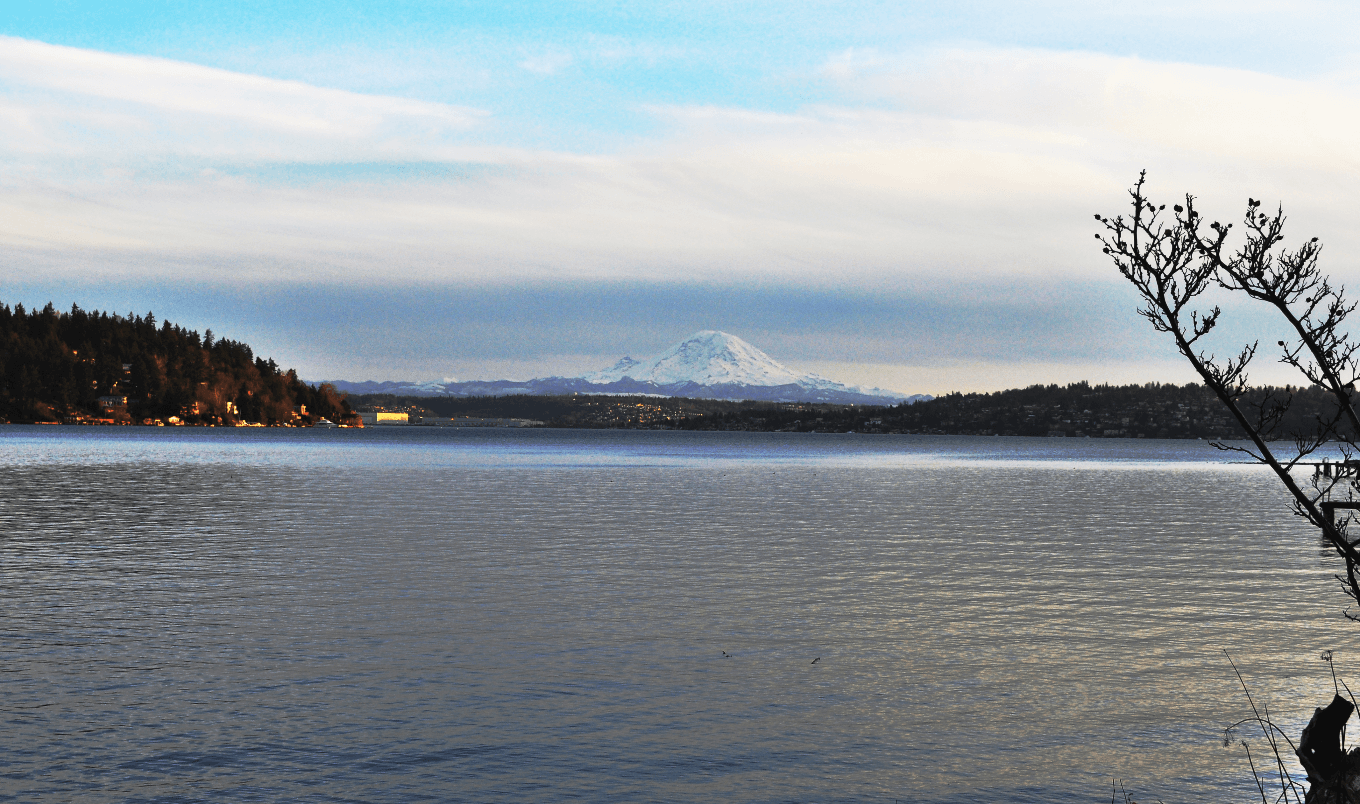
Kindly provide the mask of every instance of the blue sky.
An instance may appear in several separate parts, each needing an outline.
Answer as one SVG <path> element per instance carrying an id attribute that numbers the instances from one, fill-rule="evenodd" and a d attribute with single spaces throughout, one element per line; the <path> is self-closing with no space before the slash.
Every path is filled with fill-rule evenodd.
<path id="1" fill-rule="evenodd" d="M 1343 3 L 407 3 L 3 3 L 0 38 L 0 300 L 142 311 L 246 341 L 311 378 L 381 379 L 488 378 L 575 374 L 662 349 L 696 329 L 719 328 L 744 337 L 785 363 L 840 379 L 911 391 L 987 390 L 1035 382 L 1189 380 L 1173 353 L 1131 313 L 1135 301 L 1093 247 L 1091 213 L 1119 211 L 1124 190 L 1145 166 L 1162 196 L 1194 191 L 1213 215 L 1236 218 L 1247 196 L 1284 202 L 1299 236 L 1322 236 L 1328 270 L 1345 282 L 1360 274 L 1350 216 L 1360 185 L 1354 133 L 1360 126 L 1360 12 Z M 1236 309 L 1231 335 L 1253 334 L 1260 322 Z"/>

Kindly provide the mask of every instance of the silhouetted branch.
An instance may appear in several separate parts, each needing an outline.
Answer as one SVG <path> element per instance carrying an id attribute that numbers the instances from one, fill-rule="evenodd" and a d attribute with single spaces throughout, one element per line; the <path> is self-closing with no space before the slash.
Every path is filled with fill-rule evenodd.
<path id="1" fill-rule="evenodd" d="M 1284 212 L 1280 207 L 1272 216 L 1260 211 L 1261 202 L 1250 198 L 1242 223 L 1246 241 L 1233 252 L 1227 247 L 1232 224 L 1211 223 L 1204 227 L 1190 194 L 1172 209 L 1172 221 L 1164 221 L 1165 205 L 1154 205 L 1145 195 L 1145 171 L 1130 192 L 1131 214 L 1111 219 L 1096 215 L 1103 229 L 1096 237 L 1121 274 L 1135 286 L 1144 301 L 1138 312 L 1160 332 L 1171 334 L 1180 352 L 1243 429 L 1250 446 L 1215 441 L 1216 448 L 1241 453 L 1270 468 L 1291 495 L 1294 512 L 1318 528 L 1325 543 L 1345 562 L 1345 574 L 1336 576 L 1346 594 L 1360 604 L 1360 553 L 1346 535 L 1351 513 L 1337 523 L 1335 493 L 1344 490 L 1349 503 L 1360 488 L 1360 463 L 1353 459 L 1360 450 L 1360 420 L 1354 399 L 1360 372 L 1360 344 L 1352 343 L 1343 325 L 1358 306 L 1346 299 L 1342 288 L 1332 286 L 1319 268 L 1320 245 L 1315 237 L 1292 251 L 1283 247 Z M 1254 716 L 1225 730 L 1225 746 L 1232 729 L 1251 721 L 1260 727 L 1274 754 L 1281 787 L 1277 801 L 1360 802 L 1360 754 L 1353 756 L 1343 749 L 1344 726 L 1355 706 L 1336 690 L 1332 703 L 1316 710 L 1297 747 L 1272 721 L 1268 707 L 1258 708 L 1234 662 L 1233 666 Z M 1296 400 L 1292 392 L 1252 395 L 1247 369 L 1259 349 L 1259 341 L 1244 346 L 1232 357 L 1220 360 L 1199 346 L 1217 326 L 1222 314 L 1218 305 L 1203 311 L 1201 298 L 1212 288 L 1241 293 L 1274 309 L 1291 326 L 1294 341 L 1279 340 L 1280 362 L 1297 370 L 1310 385 L 1330 394 L 1336 408 L 1312 415 L 1310 431 L 1280 432 Z M 1310 786 L 1305 799 L 1286 769 L 1282 742 L 1288 745 L 1306 769 Z M 1304 463 L 1304 459 L 1331 445 L 1343 455 L 1340 463 Z M 1308 491 L 1298 483 L 1292 472 L 1303 465 L 1315 467 Z M 1268 799 L 1248 749 L 1248 757 L 1263 803 Z M 1283 434 L 1293 446 L 1289 455 L 1274 451 Z M 1244 407 L 1249 397 L 1260 400 Z M 1347 609 L 1346 617 L 1360 621 Z"/>
<path id="2" fill-rule="evenodd" d="M 1191 194 L 1172 208 L 1171 221 L 1165 218 L 1166 205 L 1154 205 L 1145 195 L 1146 172 L 1129 191 L 1131 210 L 1129 216 L 1094 216 L 1104 229 L 1095 235 L 1121 274 L 1133 284 L 1144 300 L 1139 312 L 1159 331 L 1171 334 L 1179 351 L 1228 410 L 1247 437 L 1251 447 L 1218 443 L 1220 449 L 1237 451 L 1270 468 L 1293 497 L 1295 512 L 1319 529 L 1328 545 L 1346 562 L 1345 587 L 1348 595 L 1360 603 L 1360 553 L 1319 505 L 1334 484 L 1307 494 L 1291 474 L 1302 460 L 1330 442 L 1354 447 L 1360 424 L 1352 399 L 1357 372 L 1356 349 L 1340 327 L 1355 307 L 1328 283 L 1318 267 L 1319 246 L 1315 238 L 1293 252 L 1279 248 L 1285 219 L 1282 210 L 1271 217 L 1259 212 L 1260 201 L 1250 200 L 1244 222 L 1246 241 L 1235 253 L 1225 253 L 1232 224 L 1203 224 Z M 1213 287 L 1242 292 L 1275 308 L 1292 326 L 1300 339 L 1296 345 L 1281 344 L 1284 362 L 1301 371 L 1308 380 L 1330 392 L 1338 404 L 1336 417 L 1315 417 L 1313 433 L 1293 433 L 1293 454 L 1278 456 L 1269 444 L 1279 438 L 1278 428 L 1291 409 L 1292 397 L 1280 399 L 1268 394 L 1251 416 L 1241 403 L 1251 389 L 1247 369 L 1258 350 L 1259 341 L 1244 346 L 1232 357 L 1220 361 L 1197 345 L 1216 328 L 1222 313 L 1217 305 L 1205 311 L 1195 305 Z"/>

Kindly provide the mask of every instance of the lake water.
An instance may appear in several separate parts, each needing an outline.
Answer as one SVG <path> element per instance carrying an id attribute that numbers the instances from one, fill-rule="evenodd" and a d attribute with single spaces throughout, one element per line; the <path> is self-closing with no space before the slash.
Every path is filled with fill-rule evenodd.
<path id="1" fill-rule="evenodd" d="M 1223 727 L 1250 714 L 1224 649 L 1292 736 L 1333 691 L 1321 650 L 1334 649 L 1342 672 L 1360 667 L 1360 625 L 1350 624 L 1317 534 L 1290 514 L 1279 484 L 1257 467 L 1234 465 L 1202 442 L 894 436 L 402 428 L 294 431 L 0 426 L 0 706 L 0 800 L 26 802 L 417 802 L 421 801 L 1102 802 L 1118 777 L 1143 801 L 1251 801 L 1256 794 L 1241 746 L 1222 747 Z"/>

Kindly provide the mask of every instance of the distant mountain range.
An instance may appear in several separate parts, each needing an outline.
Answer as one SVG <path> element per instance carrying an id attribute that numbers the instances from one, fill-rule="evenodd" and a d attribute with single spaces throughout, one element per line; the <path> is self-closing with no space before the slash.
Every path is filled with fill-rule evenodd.
<path id="1" fill-rule="evenodd" d="M 741 338 L 722 332 L 709 330 L 698 332 L 653 359 L 640 361 L 625 356 L 612 367 L 580 377 L 549 377 L 525 381 L 411 382 L 390 381 L 378 382 L 326 381 L 341 391 L 353 394 L 390 394 L 404 396 L 477 396 L 590 394 L 649 395 L 709 399 L 880 405 L 922 401 L 934 398 L 923 394 L 909 395 L 881 389 L 846 385 L 814 374 L 797 372 L 781 364 Z"/>

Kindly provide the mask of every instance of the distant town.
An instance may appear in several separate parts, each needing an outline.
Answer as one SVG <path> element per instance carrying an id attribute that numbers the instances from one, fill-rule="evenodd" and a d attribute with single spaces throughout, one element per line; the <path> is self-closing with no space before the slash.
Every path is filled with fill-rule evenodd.
<path id="1" fill-rule="evenodd" d="M 1116 386 L 1076 383 L 1064 386 L 1042 385 L 987 394 L 952 394 L 926 401 L 889 406 L 753 402 L 675 398 L 590 396 L 586 395 L 446 398 L 355 395 L 348 400 L 371 423 L 433 424 L 447 426 L 536 426 L 578 428 L 800 432 L 1116 438 L 1233 439 L 1243 435 L 1217 399 L 1202 385 L 1153 384 Z M 1331 400 L 1316 389 L 1265 389 L 1244 400 L 1247 410 L 1268 411 L 1272 401 L 1288 396 L 1296 400 L 1290 415 L 1275 427 L 1278 436 L 1307 432 L 1317 416 L 1327 414 Z"/>
<path id="2" fill-rule="evenodd" d="M 376 426 L 399 425 L 437 427 L 545 427 L 545 422 L 531 419 L 498 417 L 494 418 L 482 417 L 444 417 L 429 415 L 428 412 L 415 405 L 403 410 L 389 410 L 371 407 L 359 410 L 358 415 L 363 426 Z"/>

